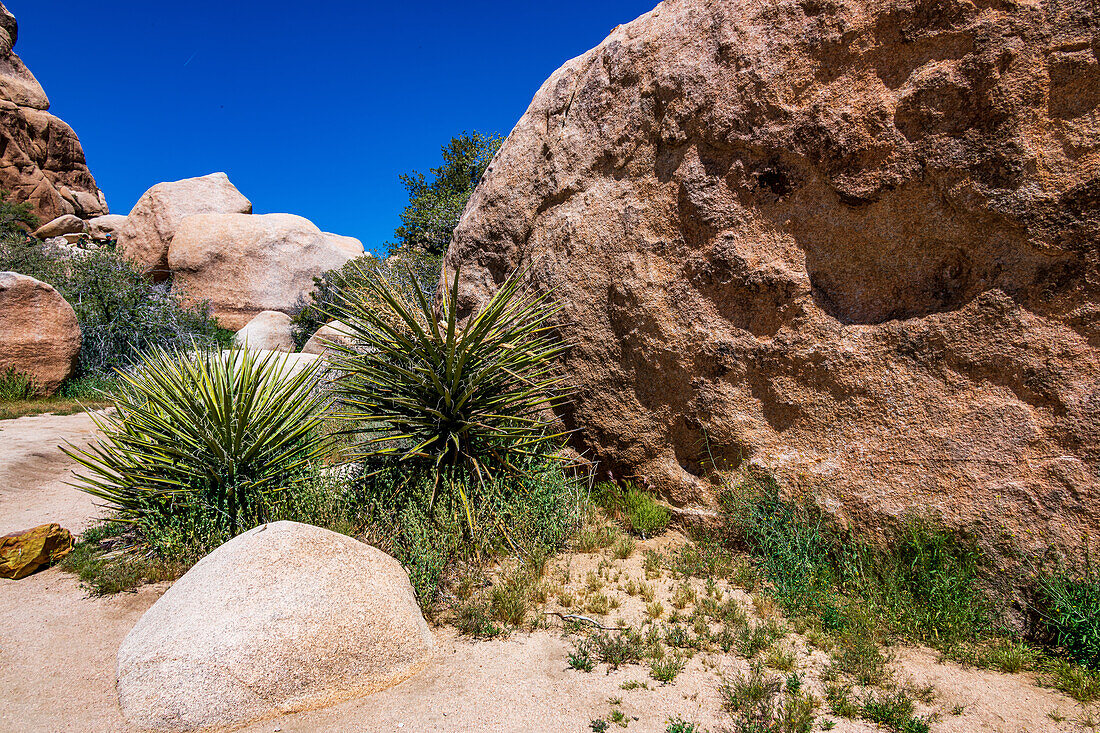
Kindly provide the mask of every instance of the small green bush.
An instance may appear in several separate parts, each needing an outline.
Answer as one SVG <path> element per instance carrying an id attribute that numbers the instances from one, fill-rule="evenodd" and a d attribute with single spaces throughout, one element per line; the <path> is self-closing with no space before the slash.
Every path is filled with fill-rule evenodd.
<path id="1" fill-rule="evenodd" d="M 1039 583 L 1039 596 L 1040 624 L 1051 643 L 1071 660 L 1092 669 L 1100 669 L 1100 573 L 1091 568 L 1082 575 L 1074 576 L 1067 573 L 1060 573 L 1042 578 Z"/>
<path id="2" fill-rule="evenodd" d="M 0 402 L 13 402 L 31 399 L 40 391 L 32 376 L 25 373 L 16 371 L 14 367 L 9 367 L 5 370 L 0 371 Z"/>
<path id="3" fill-rule="evenodd" d="M 597 503 L 614 516 L 622 520 L 628 531 L 643 538 L 651 537 L 661 533 L 667 528 L 670 520 L 670 514 L 667 508 L 659 504 L 646 492 L 639 489 L 633 484 L 628 482 L 622 486 L 608 482 L 598 484 L 595 490 L 595 498 Z"/>
<path id="4" fill-rule="evenodd" d="M 769 580 L 768 591 L 791 616 L 816 616 L 825 632 L 843 632 L 850 626 L 867 635 L 878 625 L 903 638 L 946 649 L 963 640 L 975 638 L 992 631 L 992 607 L 977 585 L 978 571 L 983 559 L 970 543 L 914 519 L 897 531 L 885 547 L 864 542 L 832 525 L 812 503 L 781 499 L 776 482 L 770 476 L 751 476 L 721 498 L 727 517 L 726 538 L 746 544 Z"/>

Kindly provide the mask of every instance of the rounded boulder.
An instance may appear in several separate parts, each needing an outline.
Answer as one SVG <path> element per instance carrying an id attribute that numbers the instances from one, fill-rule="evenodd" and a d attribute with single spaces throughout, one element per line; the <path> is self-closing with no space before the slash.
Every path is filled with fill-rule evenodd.
<path id="1" fill-rule="evenodd" d="M 272 714 L 314 708 L 383 689 L 408 678 L 425 666 L 433 654 L 434 640 L 415 599 L 408 576 L 396 560 L 377 549 L 349 537 L 308 525 L 283 521 L 260 526 L 225 543 L 193 567 L 145 613 L 124 640 L 118 654 L 118 692 L 123 713 L 134 725 L 168 731 L 182 731 L 215 726 L 233 726 Z"/>
<path id="2" fill-rule="evenodd" d="M 235 340 L 238 346 L 255 350 L 262 350 L 288 352 L 295 352 L 295 344 L 293 336 L 293 322 L 290 316 L 278 311 L 263 311 L 257 315 L 236 333 Z"/>
<path id="3" fill-rule="evenodd" d="M 29 276 L 11 272 L 0 272 L 0 373 L 10 370 L 27 375 L 31 378 L 41 394 L 52 395 L 75 369 L 81 346 L 81 331 L 74 309 L 52 286 Z"/>

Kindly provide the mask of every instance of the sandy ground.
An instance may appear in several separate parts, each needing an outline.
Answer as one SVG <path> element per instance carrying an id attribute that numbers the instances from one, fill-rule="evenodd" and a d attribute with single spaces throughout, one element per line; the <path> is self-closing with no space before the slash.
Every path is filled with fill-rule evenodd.
<path id="1" fill-rule="evenodd" d="M 662 733 L 672 715 L 698 723 L 715 733 L 729 723 L 720 710 L 718 688 L 724 676 L 746 669 L 746 662 L 732 655 L 698 654 L 672 684 L 660 685 L 648 678 L 646 666 L 630 665 L 608 674 L 603 664 L 590 674 L 570 669 L 565 659 L 571 645 L 555 627 L 482 643 L 466 640 L 444 626 L 435 630 L 440 651 L 428 670 L 390 690 L 325 708 L 260 721 L 242 729 L 249 732 L 390 731 L 587 731 L 591 720 L 608 715 L 613 697 L 630 720 L 625 732 Z M 115 691 L 115 655 L 122 638 L 165 589 L 164 584 L 106 598 L 87 597 L 73 577 L 53 568 L 20 581 L 0 580 L 0 732 L 131 731 L 119 712 Z M 939 663 L 934 652 L 917 649 L 894 650 L 896 679 L 916 686 L 935 685 L 935 697 L 921 712 L 939 715 L 932 731 L 1018 733 L 1082 730 L 1083 709 L 1062 694 L 1036 686 L 1028 674 L 1008 675 Z M 92 438 L 93 426 L 85 414 L 66 417 L 40 416 L 0 422 L 0 533 L 55 520 L 77 532 L 97 517 L 98 509 L 83 494 L 64 486 L 73 465 L 54 447 L 65 439 L 77 443 Z M 564 586 L 580 593 L 586 577 L 604 560 L 615 577 L 604 590 L 621 604 L 605 621 L 621 616 L 635 622 L 645 604 L 619 589 L 628 579 L 645 577 L 640 552 L 625 560 L 611 560 L 606 553 L 566 556 L 555 564 Z M 823 665 L 823 655 L 790 637 L 807 677 Z M 840 719 L 833 730 L 850 733 L 879 730 L 874 725 Z M 674 581 L 668 576 L 656 580 L 659 598 L 670 595 Z M 620 684 L 634 679 L 647 687 L 622 691 Z M 751 607 L 751 599 L 740 590 L 726 588 Z"/>
<path id="2" fill-rule="evenodd" d="M 41 415 L 0 421 L 0 535 L 37 526 L 49 522 L 57 522 L 75 534 L 83 530 L 99 513 L 92 497 L 65 485 L 70 478 L 74 462 L 62 453 L 58 446 L 68 443 L 84 448 L 95 434 L 95 427 L 87 412 L 67 416 Z"/>

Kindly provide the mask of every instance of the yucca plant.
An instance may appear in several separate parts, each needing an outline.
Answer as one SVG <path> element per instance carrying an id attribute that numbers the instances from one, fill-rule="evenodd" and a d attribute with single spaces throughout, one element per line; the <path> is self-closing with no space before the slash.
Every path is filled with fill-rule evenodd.
<path id="1" fill-rule="evenodd" d="M 287 488 L 306 465 L 319 459 L 326 444 L 319 428 L 326 404 L 316 386 L 316 368 L 310 367 L 295 372 L 285 363 L 285 355 L 271 354 L 262 357 L 246 350 L 173 352 L 158 349 L 148 354 L 132 373 L 119 373 L 121 385 L 114 397 L 116 411 L 91 415 L 104 437 L 85 450 L 70 446 L 63 451 L 87 470 L 73 485 L 106 502 L 116 513 L 115 520 L 134 524 L 196 512 L 211 512 L 215 525 L 235 536 L 244 524 L 261 520 L 266 498 Z"/>
<path id="2" fill-rule="evenodd" d="M 559 310 L 545 297 L 522 286 L 522 272 L 514 273 L 476 314 L 459 326 L 457 270 L 436 311 L 415 277 L 411 277 L 413 302 L 409 302 L 377 269 L 331 315 L 347 325 L 353 344 L 341 347 L 334 367 L 341 375 L 336 382 L 337 416 L 351 422 L 351 430 L 362 435 L 358 457 L 374 465 L 407 465 L 411 475 L 427 470 L 432 478 L 431 508 L 441 487 L 458 494 L 469 531 L 473 532 L 475 511 L 467 488 L 485 489 L 504 474 L 521 472 L 530 458 L 542 453 L 559 438 L 544 419 L 545 409 L 564 397 L 553 362 L 567 347 L 553 335 L 552 318 Z"/>

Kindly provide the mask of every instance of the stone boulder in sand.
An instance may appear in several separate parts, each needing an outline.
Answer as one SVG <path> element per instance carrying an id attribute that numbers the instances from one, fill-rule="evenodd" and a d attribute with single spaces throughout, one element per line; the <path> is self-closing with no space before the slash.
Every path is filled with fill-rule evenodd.
<path id="1" fill-rule="evenodd" d="M 14 16 L 0 3 L 0 187 L 12 193 L 11 200 L 17 203 L 29 203 L 41 220 L 49 221 L 66 214 L 90 217 L 108 213 L 107 204 L 86 164 L 84 152 L 76 135 L 68 125 L 48 112 L 50 102 L 38 81 L 13 50 L 18 36 L 18 26 Z"/>
<path id="2" fill-rule="evenodd" d="M 69 554 L 73 546 L 73 538 L 70 532 L 54 522 L 20 532 L 8 534 L 0 538 L 0 578 L 19 580 L 55 563 Z"/>
<path id="3" fill-rule="evenodd" d="M 238 214 L 204 214 L 187 218 L 178 227 L 169 252 L 169 266 L 174 274 L 173 288 L 178 288 L 188 302 L 209 301 L 222 326 L 238 330 L 259 313 L 266 310 L 289 312 L 314 289 L 313 278 L 328 270 L 338 268 L 354 257 L 349 247 L 323 233 L 307 219 L 289 214 L 242 215 Z"/>
<path id="4" fill-rule="evenodd" d="M 310 338 L 302 348 L 302 353 L 321 355 L 335 346 L 351 346 L 354 342 L 346 325 L 340 321 L 332 321 L 318 329 Z"/>
<path id="5" fill-rule="evenodd" d="M 270 714 L 316 707 L 383 689 L 413 675 L 429 661 L 435 641 L 418 607 L 407 575 L 397 561 L 369 545 L 324 529 L 291 522 L 277 522 L 253 529 L 220 546 L 177 581 L 142 617 L 124 640 L 118 654 L 118 692 L 123 714 L 136 725 L 170 732 L 210 726 L 232 726 Z"/>
<path id="6" fill-rule="evenodd" d="M 977 4 L 953 1 L 668 0 L 559 69 L 544 84 L 492 163 L 459 223 L 445 261 L 448 273 L 461 266 L 461 303 L 467 313 L 479 307 L 514 268 L 528 265 L 531 284 L 561 304 L 560 333 L 574 345 L 563 363 L 576 391 L 561 417 L 582 450 L 616 475 L 647 479 L 686 516 L 704 514 L 715 502 L 707 472 L 751 461 L 768 466 L 840 518 L 875 529 L 915 510 L 977 535 L 986 549 L 999 553 L 1001 536 L 1027 551 L 1053 545 L 1074 562 L 1085 556 L 1082 537 L 1100 540 L 1100 45 L 1092 0 L 1050 0 L 1036 4 Z"/>
<path id="7" fill-rule="evenodd" d="M 31 277 L 11 272 L 0 272 L 0 373 L 10 369 L 30 376 L 43 394 L 53 394 L 75 369 L 81 345 L 81 332 L 74 309 L 52 286 Z"/>
<path id="8" fill-rule="evenodd" d="M 295 344 L 293 336 L 293 324 L 290 315 L 277 311 L 265 311 L 258 314 L 245 326 L 236 333 L 235 340 L 239 346 L 256 350 L 263 350 L 289 352 L 295 351 Z"/>
<path id="9" fill-rule="evenodd" d="M 143 271 L 160 281 L 168 277 L 168 252 L 177 228 L 185 218 L 195 215 L 213 213 L 251 213 L 253 204 L 232 185 L 225 173 L 220 172 L 199 177 L 157 184 L 144 193 L 132 209 L 118 235 L 118 247 L 121 254 L 136 263 Z"/>

